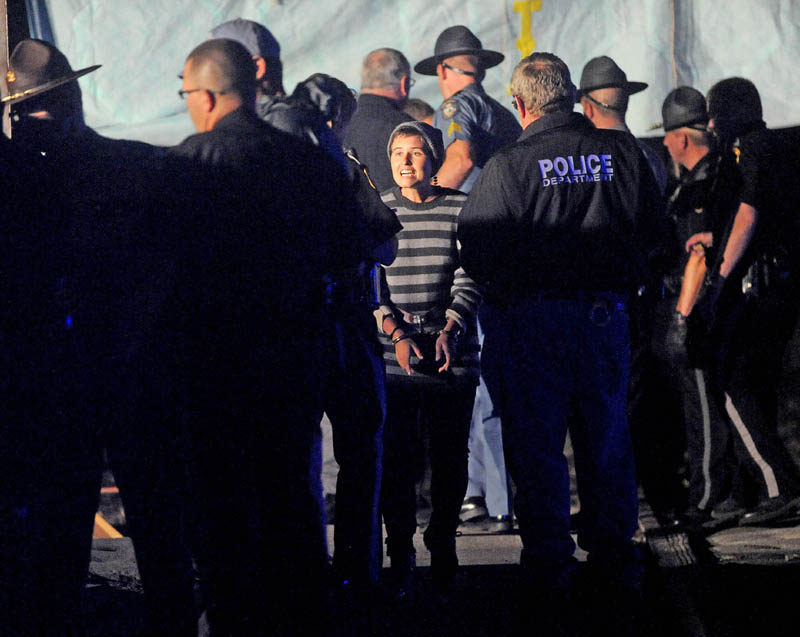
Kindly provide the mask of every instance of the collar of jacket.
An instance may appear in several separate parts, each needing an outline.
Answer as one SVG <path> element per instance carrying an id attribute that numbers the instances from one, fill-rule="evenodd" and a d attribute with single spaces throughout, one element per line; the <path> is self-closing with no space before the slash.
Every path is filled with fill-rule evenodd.
<path id="1" fill-rule="evenodd" d="M 248 122 L 258 122 L 259 124 L 263 123 L 254 110 L 242 105 L 225 115 L 216 122 L 213 130 L 239 126 L 243 123 Z"/>
<path id="2" fill-rule="evenodd" d="M 568 113 L 558 112 L 545 115 L 535 121 L 525 128 L 518 141 L 521 141 L 542 132 L 561 127 L 568 126 L 572 128 L 581 126 L 588 127 L 592 126 L 588 119 L 582 114 L 573 111 Z"/>
<path id="3" fill-rule="evenodd" d="M 709 150 L 685 176 L 682 181 L 682 184 L 686 184 L 703 181 L 709 179 L 713 170 L 716 166 L 718 158 L 717 152 L 713 150 Z"/>
<path id="4" fill-rule="evenodd" d="M 465 93 L 474 92 L 484 94 L 485 92 L 480 82 L 474 82 L 467 85 L 452 96 L 455 97 L 460 94 Z"/>
<path id="5" fill-rule="evenodd" d="M 391 98 L 385 96 L 367 93 L 363 93 L 359 95 L 357 103 L 357 110 L 361 110 L 362 112 L 375 111 L 383 111 L 387 109 L 397 111 L 401 110 L 397 102 Z"/>

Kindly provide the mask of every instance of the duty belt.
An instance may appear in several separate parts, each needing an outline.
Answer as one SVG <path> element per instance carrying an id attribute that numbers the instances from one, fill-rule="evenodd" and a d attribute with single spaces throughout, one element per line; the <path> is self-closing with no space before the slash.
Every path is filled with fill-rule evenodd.
<path id="1" fill-rule="evenodd" d="M 595 325 L 602 326 L 607 325 L 616 311 L 627 311 L 627 296 L 620 293 L 576 290 L 538 290 L 529 295 L 530 298 L 540 301 L 549 300 L 556 300 L 575 301 L 589 306 L 589 318 Z"/>

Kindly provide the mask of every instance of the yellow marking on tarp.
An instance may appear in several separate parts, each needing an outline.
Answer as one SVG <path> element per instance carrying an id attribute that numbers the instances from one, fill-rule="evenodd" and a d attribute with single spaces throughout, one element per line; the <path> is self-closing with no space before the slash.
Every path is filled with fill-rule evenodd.
<path id="1" fill-rule="evenodd" d="M 93 538 L 122 538 L 123 536 L 108 522 L 98 513 L 96 513 L 95 518 L 94 525 Z"/>
<path id="2" fill-rule="evenodd" d="M 452 120 L 448 129 L 448 136 L 452 136 L 456 131 L 461 131 L 462 127 L 456 122 Z"/>
<path id="3" fill-rule="evenodd" d="M 529 55 L 535 50 L 536 40 L 533 36 L 532 31 L 532 14 L 542 9 L 542 0 L 524 0 L 513 2 L 513 8 L 514 12 L 519 13 L 521 20 L 520 36 L 516 41 L 516 47 L 520 52 L 522 57 Z"/>

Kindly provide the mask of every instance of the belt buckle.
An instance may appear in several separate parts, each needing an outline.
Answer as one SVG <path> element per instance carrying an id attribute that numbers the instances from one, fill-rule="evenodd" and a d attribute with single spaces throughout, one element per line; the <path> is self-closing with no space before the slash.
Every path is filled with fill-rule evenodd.
<path id="1" fill-rule="evenodd" d="M 612 313 L 610 307 L 609 301 L 602 298 L 595 298 L 590 311 L 590 319 L 593 324 L 600 327 L 605 327 L 610 322 Z"/>

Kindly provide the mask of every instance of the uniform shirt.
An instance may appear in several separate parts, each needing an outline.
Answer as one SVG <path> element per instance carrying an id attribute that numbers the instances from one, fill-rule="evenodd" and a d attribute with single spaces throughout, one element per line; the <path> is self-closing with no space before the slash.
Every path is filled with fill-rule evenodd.
<path id="1" fill-rule="evenodd" d="M 722 241 L 713 240 L 717 246 L 725 246 L 730 235 L 739 202 L 751 205 L 759 212 L 755 232 L 746 251 L 731 276 L 741 277 L 758 256 L 767 254 L 784 260 L 788 258 L 797 266 L 800 262 L 799 236 L 800 226 L 796 209 L 800 194 L 800 181 L 796 178 L 797 162 L 793 139 L 779 131 L 767 129 L 763 122 L 759 121 L 743 131 L 723 156 L 721 176 L 729 185 L 725 190 L 737 192 L 733 204 L 723 203 L 720 207 L 728 206 L 730 214 L 726 228 L 720 235 Z M 714 267 L 718 270 L 722 260 L 721 250 Z"/>
<path id="2" fill-rule="evenodd" d="M 667 216 L 673 227 L 674 244 L 671 253 L 677 257 L 673 260 L 674 265 L 666 277 L 666 285 L 673 294 L 680 294 L 681 282 L 688 256 L 684 249 L 686 241 L 695 234 L 703 232 L 715 232 L 714 216 L 715 208 L 711 205 L 712 189 L 714 184 L 718 161 L 718 154 L 710 150 L 692 169 L 683 175 L 678 186 L 671 195 L 667 204 Z M 708 247 L 705 252 L 709 262 L 713 261 L 713 247 Z"/>
<path id="3" fill-rule="evenodd" d="M 660 198 L 648 164 L 632 135 L 618 131 L 597 129 L 579 113 L 555 113 L 543 116 L 525 129 L 518 142 L 497 152 L 484 168 L 459 218 L 459 237 L 462 243 L 462 262 L 467 273 L 477 282 L 485 285 L 492 300 L 503 302 L 544 290 L 571 291 L 576 290 L 629 292 L 646 279 L 649 257 L 656 251 L 659 231 L 657 224 L 663 217 Z"/>
<path id="4" fill-rule="evenodd" d="M 483 167 L 494 152 L 504 145 L 514 142 L 520 136 L 521 128 L 515 116 L 494 99 L 487 95 L 480 84 L 472 83 L 442 103 L 434 114 L 434 126 L 442 132 L 445 148 L 456 140 L 470 141 L 472 159 L 475 166 L 458 189 L 464 192 L 469 192 Z"/>

